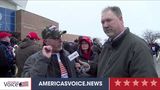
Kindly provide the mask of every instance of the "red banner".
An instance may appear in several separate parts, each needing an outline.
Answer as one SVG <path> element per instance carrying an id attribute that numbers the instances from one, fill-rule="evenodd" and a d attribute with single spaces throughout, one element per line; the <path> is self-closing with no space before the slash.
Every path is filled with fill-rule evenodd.
<path id="1" fill-rule="evenodd" d="M 110 78 L 109 80 L 110 84 L 109 82 L 110 86 L 109 84 L 109 90 L 160 90 L 160 78 Z"/>

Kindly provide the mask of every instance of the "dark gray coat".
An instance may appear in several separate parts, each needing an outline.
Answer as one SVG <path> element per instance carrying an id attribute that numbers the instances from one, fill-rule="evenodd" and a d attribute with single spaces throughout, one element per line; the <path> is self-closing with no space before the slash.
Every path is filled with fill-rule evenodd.
<path id="1" fill-rule="evenodd" d="M 41 50 L 41 46 L 32 40 L 28 39 L 27 40 L 21 43 L 20 43 L 19 47 L 15 50 L 16 58 L 16 64 L 18 68 L 18 71 L 16 76 L 20 77 L 24 66 L 24 64 L 28 57 Z"/>
<path id="2" fill-rule="evenodd" d="M 59 78 L 61 77 L 59 63 L 58 65 L 58 61 L 49 59 L 46 57 L 42 55 L 42 51 L 40 51 L 38 52 L 33 55 L 29 57 L 25 63 L 22 75 L 22 77 L 50 77 Z M 76 71 L 75 68 L 75 64 L 74 60 L 72 61 L 69 60 L 67 56 L 70 54 L 67 51 L 63 50 L 61 50 L 60 53 L 60 58 L 63 64 L 66 68 L 68 73 L 69 78 L 73 77 L 77 77 Z"/>
<path id="3" fill-rule="evenodd" d="M 146 42 L 137 36 L 131 33 L 130 32 L 128 27 L 123 34 L 115 40 L 110 42 L 105 43 L 105 45 L 99 57 L 98 62 L 98 68 L 97 77 L 158 77 L 158 76 L 153 63 L 153 58 L 150 50 Z"/>

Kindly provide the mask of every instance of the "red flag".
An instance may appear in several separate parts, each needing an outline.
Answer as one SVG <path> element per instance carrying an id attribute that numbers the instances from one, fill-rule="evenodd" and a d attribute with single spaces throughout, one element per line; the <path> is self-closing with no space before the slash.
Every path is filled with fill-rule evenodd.
<path id="1" fill-rule="evenodd" d="M 160 78 L 111 78 L 109 79 L 110 81 L 109 90 L 160 90 Z"/>
<path id="2" fill-rule="evenodd" d="M 27 81 L 23 81 L 25 82 L 20 82 L 19 86 L 22 87 L 24 87 L 29 86 L 29 82 Z"/>

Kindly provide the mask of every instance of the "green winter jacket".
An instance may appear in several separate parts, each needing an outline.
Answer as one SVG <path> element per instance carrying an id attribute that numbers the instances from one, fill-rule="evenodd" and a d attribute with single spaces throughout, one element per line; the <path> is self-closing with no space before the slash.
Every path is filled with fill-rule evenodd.
<path id="1" fill-rule="evenodd" d="M 102 50 L 101 54 L 99 56 L 97 66 L 97 77 L 158 77 L 157 73 L 154 66 L 153 59 L 151 52 L 147 44 L 144 40 L 133 34 L 129 31 L 129 28 L 127 28 L 122 35 L 115 40 L 114 41 L 106 42 L 103 49 Z M 94 67 L 95 69 L 95 64 L 91 66 L 91 70 L 92 72 Z"/>

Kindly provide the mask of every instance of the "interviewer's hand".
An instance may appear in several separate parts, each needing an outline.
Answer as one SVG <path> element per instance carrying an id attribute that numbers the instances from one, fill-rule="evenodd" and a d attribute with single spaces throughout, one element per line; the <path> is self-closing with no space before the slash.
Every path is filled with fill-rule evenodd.
<path id="1" fill-rule="evenodd" d="M 79 64 L 81 63 L 76 62 L 75 65 L 77 71 L 80 72 L 81 70 L 81 66 L 83 66 Z"/>
<path id="2" fill-rule="evenodd" d="M 83 72 L 84 73 L 88 71 L 89 71 L 90 67 L 90 65 L 86 62 L 84 62 L 80 60 L 79 59 L 77 63 L 76 61 L 76 65 L 75 65 L 78 72 Z"/>
<path id="3" fill-rule="evenodd" d="M 45 57 L 50 58 L 52 54 L 52 47 L 50 46 L 43 46 L 42 51 L 42 53 Z"/>

